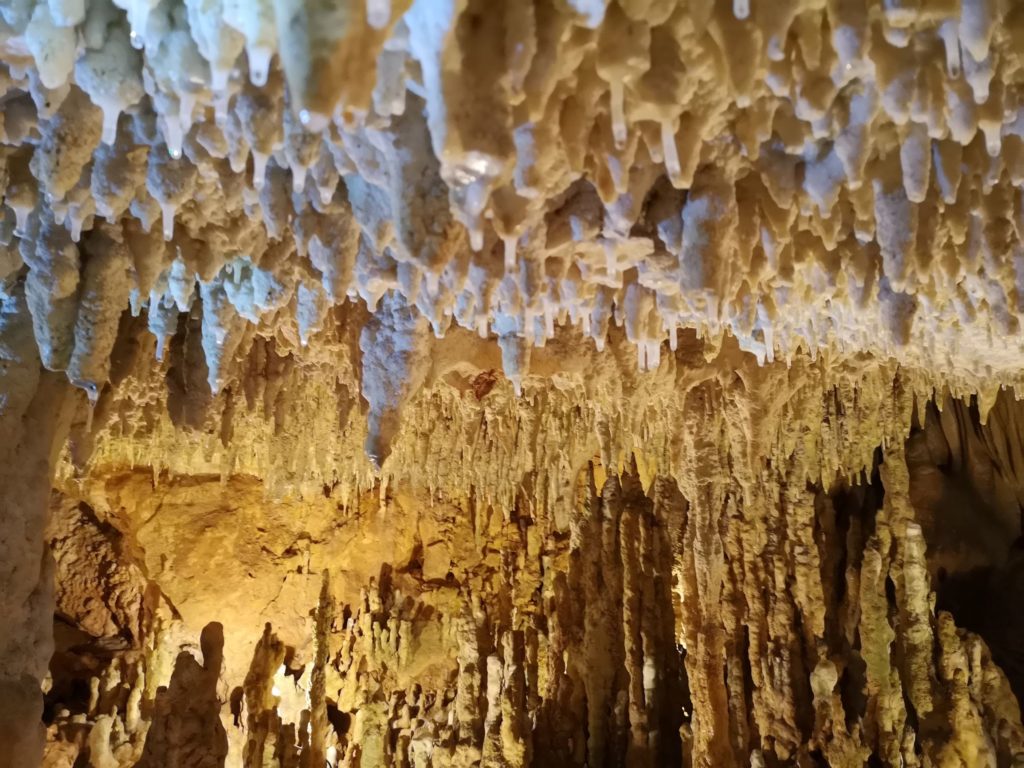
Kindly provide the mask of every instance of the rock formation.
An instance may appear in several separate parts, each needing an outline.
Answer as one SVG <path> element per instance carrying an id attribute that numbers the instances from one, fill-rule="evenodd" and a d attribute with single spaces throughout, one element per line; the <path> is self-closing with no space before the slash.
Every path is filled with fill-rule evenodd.
<path id="1" fill-rule="evenodd" d="M 1024 333 L 1024 5 L 1005 0 L 5 0 L 0 14 L 0 768 L 512 766 L 1023 766 L 1024 598 Z"/>

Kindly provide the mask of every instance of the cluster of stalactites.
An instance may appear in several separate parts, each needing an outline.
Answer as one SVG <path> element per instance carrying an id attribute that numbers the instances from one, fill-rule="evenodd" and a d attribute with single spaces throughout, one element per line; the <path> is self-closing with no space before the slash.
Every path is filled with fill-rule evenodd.
<path id="1" fill-rule="evenodd" d="M 379 483 L 383 500 L 391 488 L 412 482 L 442 496 L 451 488 L 472 488 L 480 503 L 513 508 L 525 477 L 532 477 L 531 503 L 564 520 L 573 497 L 563 484 L 597 455 L 609 469 L 629 467 L 635 454 L 645 479 L 657 473 L 682 473 L 690 452 L 685 441 L 706 414 L 700 404 L 712 397 L 727 396 L 737 426 L 736 449 L 777 462 L 802 443 L 807 457 L 807 477 L 813 482 L 870 474 L 875 446 L 903 438 L 934 391 L 936 380 L 869 359 L 829 365 L 798 355 L 790 369 L 780 363 L 761 366 L 733 343 L 711 352 L 690 333 L 681 337 L 681 351 L 654 372 L 637 374 L 623 332 L 612 333 L 605 353 L 597 353 L 564 329 L 550 348 L 534 352 L 537 370 L 556 371 L 557 387 L 535 378 L 518 398 L 512 386 L 495 375 L 501 355 L 463 330 L 430 345 L 430 364 L 417 392 L 400 391 L 396 367 L 386 365 L 396 328 L 373 322 L 346 343 L 335 343 L 323 366 L 308 366 L 280 353 L 259 338 L 231 374 L 238 381 L 215 398 L 200 396 L 202 372 L 188 379 L 189 362 L 203 356 L 197 320 L 169 348 L 170 374 L 149 367 L 152 341 L 139 331 L 135 368 L 101 397 L 93 418 L 75 423 L 65 472 L 105 472 L 104 466 L 151 466 L 156 485 L 173 476 L 196 474 L 249 475 L 263 477 L 272 495 L 320 496 L 325 486 L 346 506 Z M 365 444 L 381 466 L 376 474 L 359 446 Z M 483 371 L 459 363 L 467 354 Z M 354 375 L 360 362 L 364 367 L 362 388 Z M 414 367 L 423 376 L 426 363 L 417 357 Z M 400 408 L 388 405 L 391 397 L 403 397 Z"/>
<path id="2" fill-rule="evenodd" d="M 1024 137 L 1019 78 L 1024 16 L 1014 5 L 980 0 L 938 4 L 681 2 L 667 0 L 347 3 L 341 10 L 312 0 L 157 3 L 152 0 L 26 0 L 0 9 L 0 84 L 6 90 L 0 153 L 4 208 L 0 224 L 0 273 L 9 294 L 21 274 L 43 361 L 94 394 L 103 387 L 122 309 L 145 311 L 160 354 L 186 312 L 199 313 L 210 387 L 222 388 L 251 324 L 299 352 L 326 323 L 331 306 L 358 299 L 375 315 L 363 343 L 376 345 L 363 386 L 381 434 L 366 446 L 372 455 L 394 427 L 387 414 L 415 388 L 427 343 L 455 324 L 498 339 L 507 376 L 519 389 L 534 347 L 549 341 L 558 325 L 575 324 L 603 348 L 611 323 L 623 326 L 642 370 L 659 367 L 664 344 L 675 350 L 680 328 L 695 328 L 713 342 L 730 333 L 761 361 L 866 350 L 979 386 L 1016 382 L 1024 350 L 1018 314 L 1024 310 Z"/>
<path id="3" fill-rule="evenodd" d="M 878 483 L 842 486 L 834 494 L 802 482 L 804 455 L 799 450 L 774 467 L 754 473 L 740 454 L 707 450 L 711 430 L 693 429 L 694 462 L 678 481 L 659 476 L 645 493 L 637 475 L 617 476 L 594 464 L 572 482 L 578 494 L 565 531 L 557 533 L 543 510 L 473 510 L 447 506 L 450 521 L 426 547 L 416 537 L 417 558 L 402 572 L 381 561 L 380 580 L 344 581 L 340 594 L 332 593 L 327 573 L 338 552 L 327 538 L 301 558 L 315 571 L 283 573 L 314 588 L 292 592 L 299 597 L 240 612 L 227 631 L 229 646 L 252 651 L 248 672 L 221 653 L 213 623 L 201 635 L 203 663 L 182 652 L 170 671 L 169 635 L 150 634 L 138 668 L 116 663 L 96 682 L 88 712 L 92 755 L 114 751 L 110 765 L 153 766 L 236 750 L 247 764 L 263 765 L 280 754 L 280 766 L 409 763 L 432 757 L 432 764 L 528 766 L 542 753 L 564 765 L 623 764 L 703 766 L 810 764 L 816 752 L 831 766 L 896 765 L 1018 765 L 1024 754 L 1024 727 L 1007 679 L 982 639 L 955 626 L 949 614 L 936 613 L 920 511 L 910 504 L 912 482 L 899 444 L 879 451 Z M 237 692 L 232 728 L 217 679 Z M 350 727 L 334 732 L 327 703 L 351 718 Z M 187 608 L 191 624 L 217 606 L 197 600 Z M 67 737 L 87 723 L 62 717 L 54 730 Z M 216 578 L 188 579 L 190 591 L 221 587 Z M 316 608 L 296 615 L 291 607 L 311 598 L 321 583 Z M 356 514 L 337 531 L 360 526 L 373 517 Z M 174 515 L 170 496 L 152 502 Z M 297 630 L 302 642 L 290 649 L 285 638 Z M 246 522 L 242 505 L 228 527 Z M 109 474 L 94 487 L 111 487 Z"/>

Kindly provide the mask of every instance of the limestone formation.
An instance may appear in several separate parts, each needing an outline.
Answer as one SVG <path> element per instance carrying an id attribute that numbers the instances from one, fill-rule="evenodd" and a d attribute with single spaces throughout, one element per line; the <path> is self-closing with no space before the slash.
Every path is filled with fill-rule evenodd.
<path id="1" fill-rule="evenodd" d="M 764 766 L 1024 766 L 1024 621 L 1024 406 L 1024 4 L 1002 0 L 0 0 L 0 761 L 0 768 L 495 766 Z"/>

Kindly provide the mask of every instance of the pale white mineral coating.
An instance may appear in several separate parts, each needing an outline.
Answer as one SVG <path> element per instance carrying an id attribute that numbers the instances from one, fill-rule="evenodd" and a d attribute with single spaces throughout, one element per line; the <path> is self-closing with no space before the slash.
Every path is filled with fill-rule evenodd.
<path id="1" fill-rule="evenodd" d="M 624 324 L 641 370 L 658 367 L 662 343 L 693 327 L 715 345 L 727 333 L 764 360 L 791 360 L 799 349 L 827 355 L 865 352 L 934 371 L 961 393 L 1021 384 L 1024 144 L 1020 73 L 1024 18 L 1013 3 L 832 3 L 582 2 L 486 6 L 448 0 L 354 3 L 343 11 L 321 2 L 48 2 L 28 0 L 1 8 L 4 202 L 18 241 L 63 226 L 74 241 L 89 240 L 100 218 L 119 228 L 132 255 L 129 296 L 162 338 L 172 332 L 171 304 L 154 283 L 173 258 L 179 265 L 176 310 L 214 296 L 210 316 L 231 312 L 266 333 L 299 318 L 301 342 L 310 342 L 330 306 L 355 299 L 374 311 L 383 297 L 395 293 L 441 336 L 453 323 L 498 340 L 509 379 L 527 376 L 528 347 L 545 345 L 560 324 L 578 325 L 602 349 L 609 322 Z M 65 369 L 78 288 L 63 246 L 26 258 L 28 295 L 43 362 Z M 212 288 L 224 266 L 241 260 L 258 267 L 261 295 Z M 90 301 L 109 315 L 125 307 L 125 292 L 113 283 L 89 288 Z M 206 318 L 210 372 L 220 369 L 225 331 Z M 157 230 L 170 248 L 135 234 Z M 103 357 L 104 347 L 76 354 Z"/>

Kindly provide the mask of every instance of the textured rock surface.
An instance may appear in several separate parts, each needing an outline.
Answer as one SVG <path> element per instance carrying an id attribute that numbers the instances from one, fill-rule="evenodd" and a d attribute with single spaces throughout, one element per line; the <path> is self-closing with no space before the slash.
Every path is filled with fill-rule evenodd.
<path id="1" fill-rule="evenodd" d="M 9 280 L 26 264 L 29 305 L 43 362 L 95 395 L 105 385 L 120 312 L 129 301 L 163 345 L 175 332 L 177 313 L 202 308 L 202 348 L 212 389 L 230 386 L 232 362 L 257 332 L 296 352 L 324 326 L 329 309 L 352 299 L 373 311 L 363 391 L 371 405 L 371 448 L 381 460 L 407 388 L 382 386 L 374 372 L 383 362 L 413 389 L 428 337 L 458 325 L 499 343 L 505 375 L 517 383 L 529 370 L 529 349 L 551 340 L 556 325 L 573 324 L 603 347 L 611 320 L 625 328 L 642 369 L 658 367 L 661 344 L 689 327 L 714 340 L 730 334 L 761 360 L 792 360 L 799 349 L 831 356 L 865 351 L 937 373 L 961 395 L 980 390 L 987 409 L 999 384 L 1019 384 L 1024 157 L 1020 70 L 1024 17 L 1014 3 L 985 0 L 927 3 L 623 0 L 508 2 L 354 2 L 339 10 L 324 2 L 23 1 L 4 7 L 0 30 L 4 96 L 2 269 Z"/>
<path id="2" fill-rule="evenodd" d="M 1017 608 L 1024 593 L 1024 411 L 1015 399 L 1024 389 L 1024 115 L 1024 11 L 1010 0 L 529 0 L 185 0 L 13 0 L 0 4 L 0 604 L 0 768 L 494 766 L 1024 766 L 1024 631 Z"/>
<path id="3" fill-rule="evenodd" d="M 0 387 L 3 393 L 0 427 L 0 502 L 4 514 L 0 532 L 0 612 L 6 628 L 0 639 L 0 739 L 11 765 L 30 764 L 43 746 L 42 701 L 39 692 L 52 650 L 53 565 L 45 540 L 49 494 L 58 447 L 67 431 L 70 412 L 65 406 L 67 385 L 61 378 L 40 370 L 23 296 L 20 292 L 4 301 L 0 322 Z"/>

